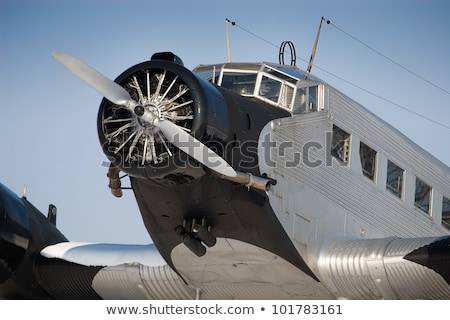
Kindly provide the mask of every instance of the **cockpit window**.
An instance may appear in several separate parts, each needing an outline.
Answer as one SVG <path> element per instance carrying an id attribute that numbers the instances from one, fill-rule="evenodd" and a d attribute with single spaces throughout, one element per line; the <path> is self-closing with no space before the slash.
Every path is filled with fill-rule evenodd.
<path id="1" fill-rule="evenodd" d="M 293 99 L 294 93 L 294 88 L 285 84 L 283 84 L 280 101 L 279 102 L 280 105 L 287 108 L 290 108 Z"/>
<path id="2" fill-rule="evenodd" d="M 318 111 L 318 107 L 317 103 L 318 99 L 318 86 L 316 85 L 314 86 L 298 88 L 297 91 L 294 103 L 293 112 L 295 114 L 307 113 L 315 111 Z"/>
<path id="3" fill-rule="evenodd" d="M 264 98 L 268 99 L 275 102 L 279 102 L 278 101 L 280 94 L 282 82 L 278 81 L 270 78 L 266 76 L 263 76 L 261 82 L 259 90 L 259 95 Z"/>
<path id="4" fill-rule="evenodd" d="M 298 81 L 297 78 L 295 78 L 277 71 L 271 68 L 265 67 L 264 66 L 263 72 L 268 73 L 266 74 L 272 75 L 277 78 L 281 80 L 286 81 L 295 85 L 297 82 Z"/>
<path id="5" fill-rule="evenodd" d="M 288 109 L 294 114 L 306 113 L 323 110 L 323 91 L 322 87 L 318 81 L 313 79 L 310 75 L 307 77 L 298 69 L 285 66 L 263 63 L 256 64 L 252 63 L 229 63 L 225 64 L 217 65 L 198 66 L 194 71 L 199 77 L 210 82 L 244 96 L 257 98 L 276 106 Z"/>
<path id="6" fill-rule="evenodd" d="M 255 73 L 250 74 L 244 73 L 234 73 L 228 72 L 223 74 L 221 86 L 243 95 L 253 95 L 254 93 L 257 74 Z"/>

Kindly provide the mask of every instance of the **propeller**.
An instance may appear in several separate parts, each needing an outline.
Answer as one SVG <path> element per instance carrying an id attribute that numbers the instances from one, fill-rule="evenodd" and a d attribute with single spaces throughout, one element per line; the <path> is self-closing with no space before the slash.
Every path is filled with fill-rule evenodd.
<path id="1" fill-rule="evenodd" d="M 158 128 L 173 145 L 207 167 L 225 176 L 232 177 L 236 177 L 237 173 L 226 161 L 212 150 L 171 121 L 157 117 L 154 113 L 148 110 L 132 99 L 129 93 L 122 87 L 118 84 L 84 63 L 69 55 L 61 52 L 51 52 L 54 58 L 73 74 L 83 81 L 98 92 L 108 100 L 117 105 L 124 106 L 144 121 Z"/>

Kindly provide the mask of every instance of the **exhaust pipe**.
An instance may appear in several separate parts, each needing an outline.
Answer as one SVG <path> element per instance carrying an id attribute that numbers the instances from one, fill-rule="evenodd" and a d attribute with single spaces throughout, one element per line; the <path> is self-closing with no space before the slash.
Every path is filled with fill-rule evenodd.
<path id="1" fill-rule="evenodd" d="M 232 181 L 237 183 L 242 184 L 248 188 L 252 187 L 253 188 L 265 191 L 269 191 L 271 186 L 272 185 L 276 185 L 276 180 L 272 179 L 269 179 L 252 175 L 251 173 L 245 173 L 237 171 L 236 172 L 237 176 L 233 177 L 227 176 L 219 174 L 218 174 L 221 179 Z"/>
<path id="2" fill-rule="evenodd" d="M 121 182 L 119 176 L 120 168 L 119 168 L 115 166 L 111 162 L 107 175 L 109 179 L 109 188 L 111 189 L 111 193 L 116 197 L 121 197 L 123 194 L 121 187 Z"/>

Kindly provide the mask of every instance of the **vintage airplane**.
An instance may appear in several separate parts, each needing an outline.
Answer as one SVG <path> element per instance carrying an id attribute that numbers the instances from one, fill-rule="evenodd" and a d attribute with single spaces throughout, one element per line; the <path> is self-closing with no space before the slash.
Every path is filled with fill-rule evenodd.
<path id="1" fill-rule="evenodd" d="M 391 126 L 348 97 L 309 73 L 290 65 L 267 63 L 230 63 L 199 66 L 192 72 L 185 68 L 180 58 L 169 52 L 154 54 L 151 59 L 129 68 L 113 82 L 85 64 L 66 54 L 55 52 L 54 56 L 61 64 L 104 96 L 98 115 L 98 132 L 103 151 L 111 162 L 108 174 L 113 195 L 122 196 L 120 171 L 128 174 L 145 226 L 155 244 L 145 245 L 122 245 L 69 242 L 55 226 L 55 208 L 51 206 L 47 218 L 23 197 L 19 197 L 0 184 L 0 294 L 2 298 L 110 299 L 450 299 L 450 169 Z"/>

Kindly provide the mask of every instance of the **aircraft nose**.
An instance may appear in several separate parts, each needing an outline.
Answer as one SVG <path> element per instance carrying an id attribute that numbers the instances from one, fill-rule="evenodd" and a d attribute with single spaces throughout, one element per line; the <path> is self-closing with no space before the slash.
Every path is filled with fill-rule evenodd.
<path id="1" fill-rule="evenodd" d="M 9 243 L 22 248 L 27 249 L 30 235 L 29 233 L 30 225 L 29 218 L 26 207 L 21 199 L 4 185 L 0 183 L 0 228 L 1 250 L 6 245 L 5 242 Z"/>
<path id="2" fill-rule="evenodd" d="M 10 278 L 11 274 L 19 264 L 23 257 L 28 247 L 30 235 L 29 231 L 30 227 L 29 217 L 25 205 L 21 199 L 4 185 L 0 183 L 0 284 L 4 283 Z M 0 285 L 0 292 L 1 294 L 4 288 Z"/>

